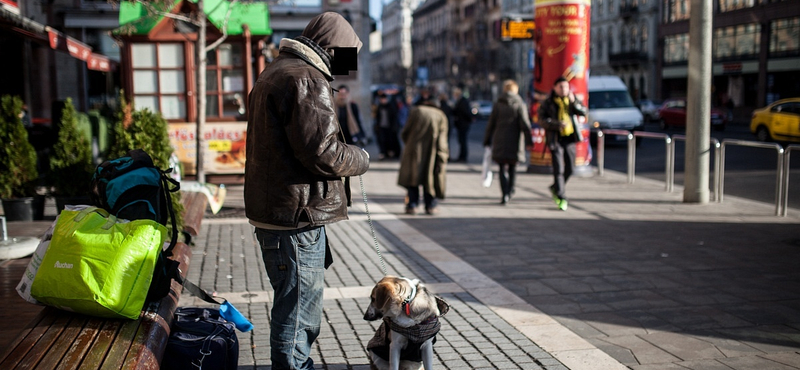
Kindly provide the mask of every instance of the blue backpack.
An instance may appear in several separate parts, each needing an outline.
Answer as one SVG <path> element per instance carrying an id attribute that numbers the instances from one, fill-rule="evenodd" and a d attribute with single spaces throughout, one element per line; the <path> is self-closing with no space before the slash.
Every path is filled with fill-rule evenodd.
<path id="1" fill-rule="evenodd" d="M 97 167 L 92 178 L 90 195 L 94 204 L 119 218 L 130 220 L 149 219 L 166 226 L 169 218 L 171 222 L 172 230 L 169 247 L 158 257 L 147 300 L 152 301 L 159 300 L 169 293 L 172 278 L 182 283 L 178 270 L 178 263 L 165 257 L 172 256 L 172 251 L 177 241 L 178 232 L 170 194 L 179 191 L 181 184 L 167 175 L 172 169 L 163 171 L 156 167 L 148 154 L 140 148 L 129 151 L 127 156 L 105 161 Z"/>

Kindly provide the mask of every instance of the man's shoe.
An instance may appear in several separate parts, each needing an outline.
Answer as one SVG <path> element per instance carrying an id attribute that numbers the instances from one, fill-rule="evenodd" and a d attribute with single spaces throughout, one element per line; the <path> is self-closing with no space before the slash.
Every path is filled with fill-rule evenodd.
<path id="1" fill-rule="evenodd" d="M 406 207 L 405 212 L 405 214 L 410 215 L 415 215 L 416 213 L 416 209 L 413 207 Z"/>
<path id="2" fill-rule="evenodd" d="M 568 203 L 567 199 L 560 199 L 560 201 L 558 203 L 558 208 L 563 211 L 566 211 L 568 207 Z"/>
<path id="3" fill-rule="evenodd" d="M 506 205 L 509 201 L 510 199 L 509 195 L 504 195 L 501 200 L 500 204 L 502 205 Z"/>
<path id="4" fill-rule="evenodd" d="M 432 207 L 430 208 L 426 208 L 425 212 L 429 215 L 435 215 L 439 212 L 437 207 Z"/>

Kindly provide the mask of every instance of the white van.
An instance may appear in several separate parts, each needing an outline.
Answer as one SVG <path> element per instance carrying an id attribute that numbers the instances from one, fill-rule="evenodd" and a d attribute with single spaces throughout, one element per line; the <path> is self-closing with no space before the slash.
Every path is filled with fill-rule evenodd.
<path id="1" fill-rule="evenodd" d="M 590 76 L 588 80 L 588 120 L 591 130 L 613 129 L 633 131 L 635 130 L 644 131 L 643 117 L 640 111 L 635 105 L 628 91 L 627 87 L 618 76 Z M 595 138 L 597 134 L 593 134 L 591 138 Z"/>

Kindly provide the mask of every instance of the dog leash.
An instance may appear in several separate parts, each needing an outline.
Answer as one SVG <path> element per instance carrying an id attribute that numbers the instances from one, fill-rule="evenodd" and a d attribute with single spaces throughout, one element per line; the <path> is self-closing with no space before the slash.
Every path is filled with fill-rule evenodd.
<path id="1" fill-rule="evenodd" d="M 360 186 L 365 208 L 369 226 L 374 243 L 374 247 L 377 253 L 384 276 L 387 275 L 387 271 L 384 262 L 379 246 L 376 234 L 371 217 L 369 210 L 366 191 L 364 187 L 363 176 L 359 175 Z"/>

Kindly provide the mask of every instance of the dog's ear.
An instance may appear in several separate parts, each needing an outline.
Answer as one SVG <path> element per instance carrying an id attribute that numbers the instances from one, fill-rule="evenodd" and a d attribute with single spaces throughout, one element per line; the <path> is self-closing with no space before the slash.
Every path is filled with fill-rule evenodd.
<path id="1" fill-rule="evenodd" d="M 390 309 L 386 306 L 393 301 L 396 295 L 395 290 L 395 284 L 390 281 L 380 281 L 376 286 L 373 292 L 374 303 L 375 307 L 380 308 L 382 312 L 386 312 Z"/>

